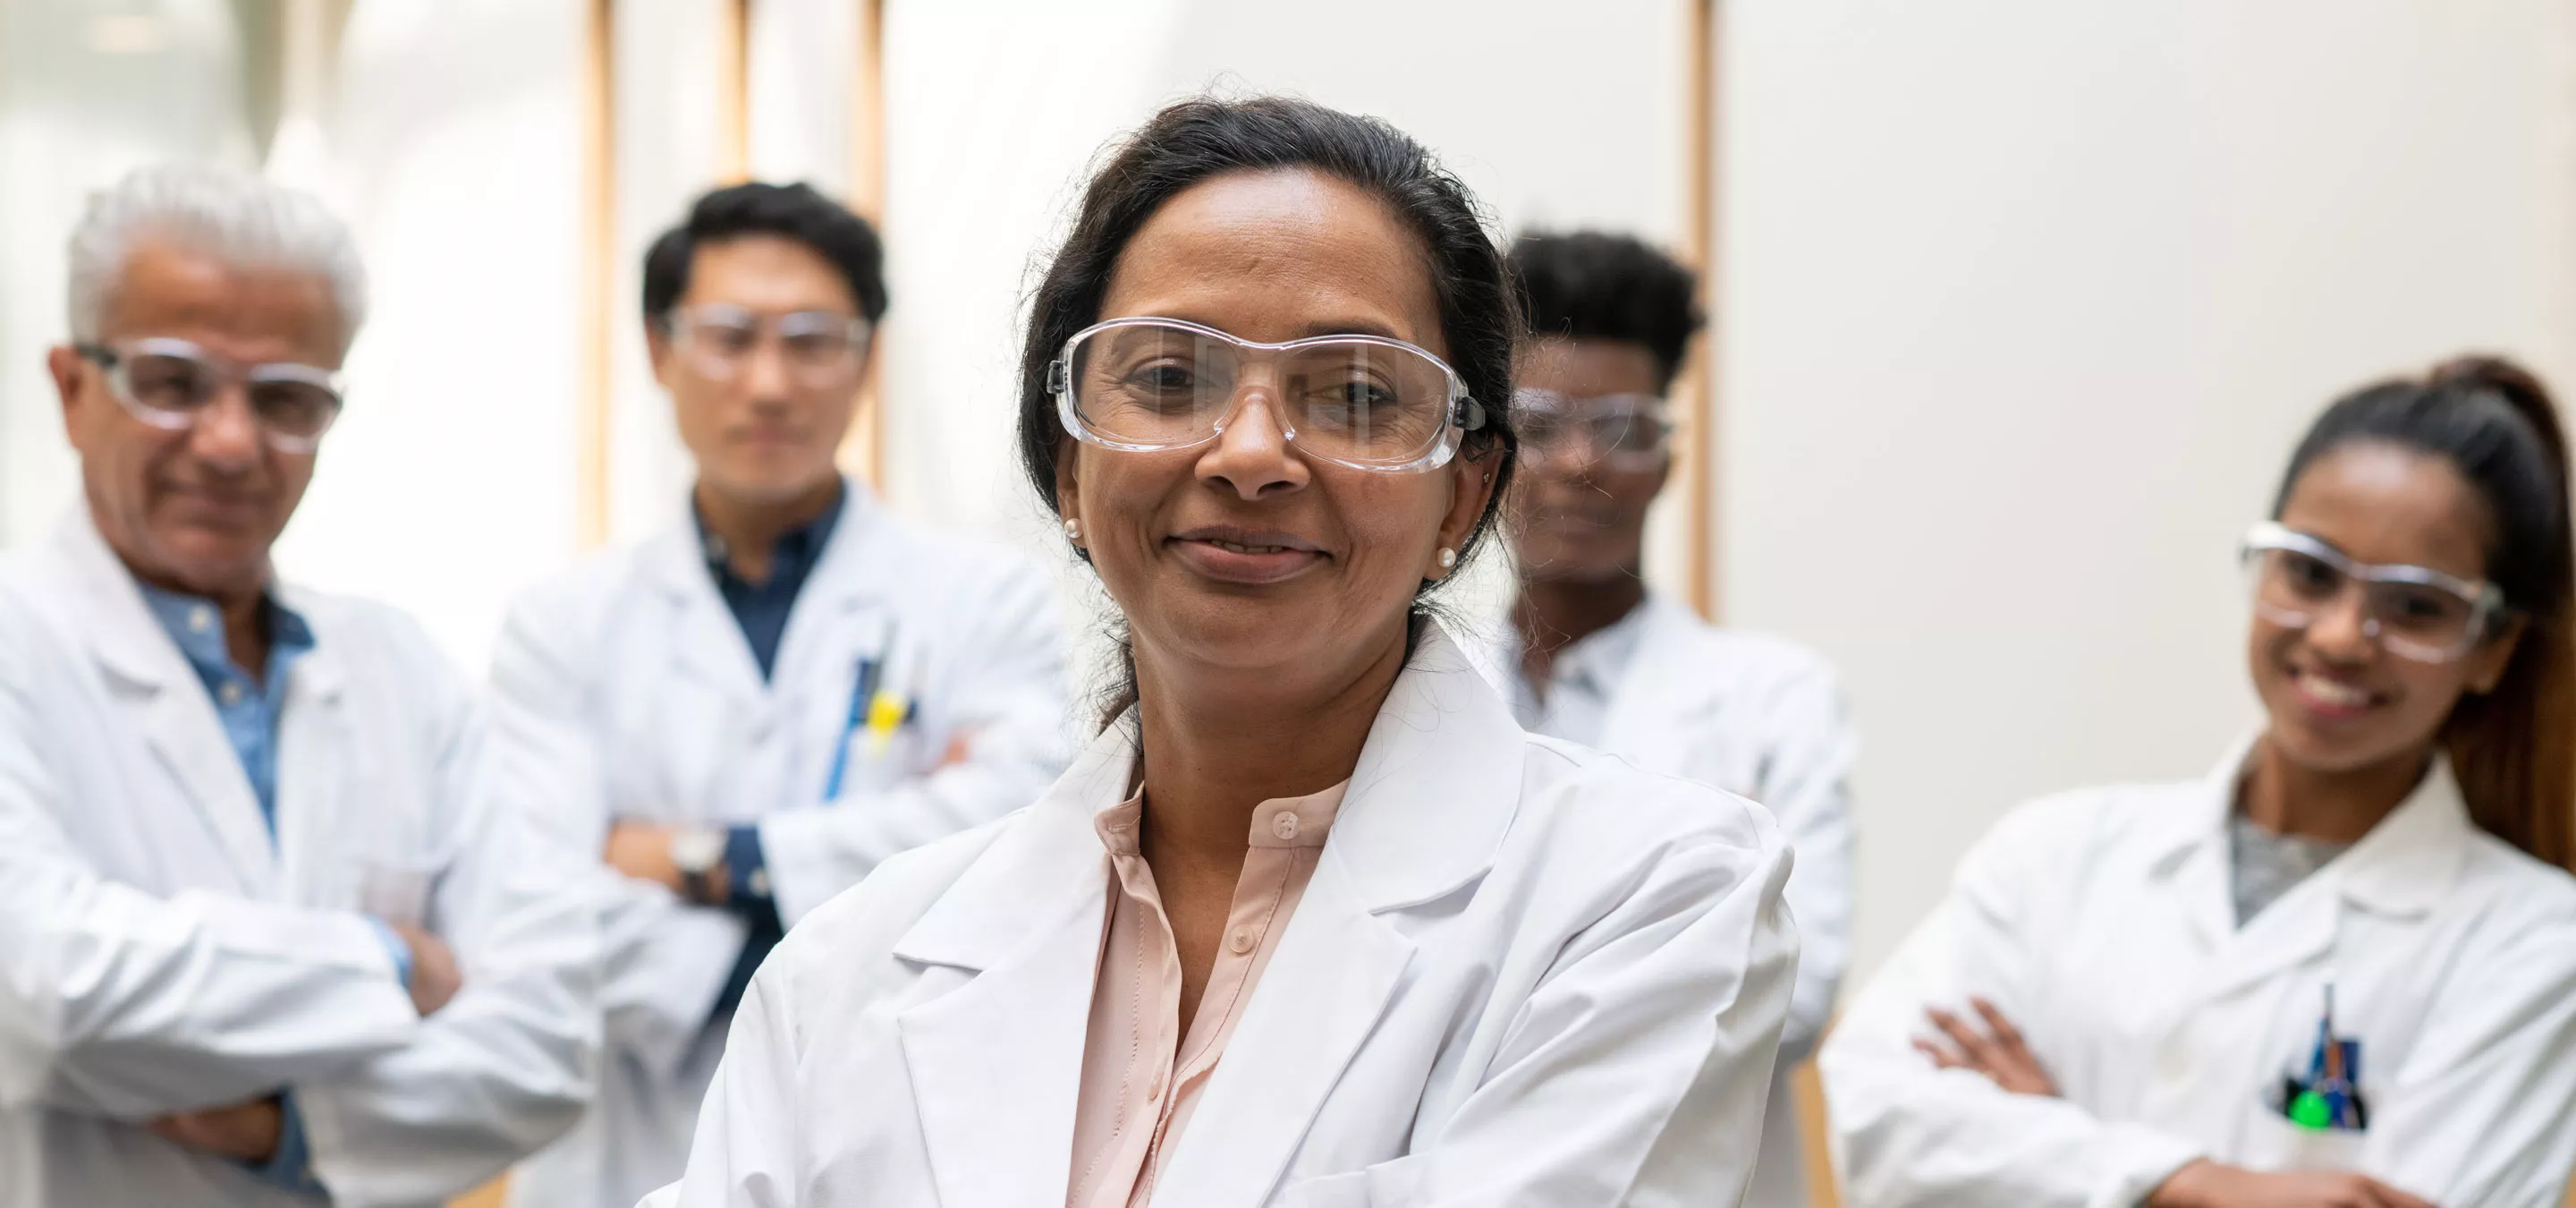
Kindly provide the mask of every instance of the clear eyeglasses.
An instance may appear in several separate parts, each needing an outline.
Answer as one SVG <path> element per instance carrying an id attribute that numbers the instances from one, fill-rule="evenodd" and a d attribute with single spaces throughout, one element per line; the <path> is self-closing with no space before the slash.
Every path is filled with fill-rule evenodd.
<path id="1" fill-rule="evenodd" d="M 171 433 L 188 430 L 226 393 L 239 387 L 265 444 L 284 453 L 311 454 L 343 409 L 341 375 L 335 371 L 292 362 L 244 364 L 178 338 L 147 337 L 109 343 L 81 343 L 74 350 L 105 370 L 110 395 L 136 420 Z"/>
<path id="2" fill-rule="evenodd" d="M 2351 559 L 2327 543 L 2274 522 L 2255 524 L 2244 540 L 2242 559 L 2251 580 L 2256 610 L 2267 619 L 2289 628 L 2305 628 L 2359 590 L 2363 631 L 2392 654 L 2419 662 L 2442 663 L 2460 659 L 2488 635 L 2508 610 L 2500 589 L 2490 582 L 2471 582 L 2421 566 L 2364 564 Z"/>
<path id="3" fill-rule="evenodd" d="M 1666 400 L 1656 396 L 1636 394 L 1580 397 L 1534 388 L 1516 390 L 1514 418 L 1524 462 L 1539 465 L 1565 460 L 1596 460 L 1613 469 L 1632 472 L 1659 469 L 1668 457 L 1674 426 Z"/>
<path id="4" fill-rule="evenodd" d="M 1468 396 L 1463 379 L 1440 357 L 1404 341 L 1365 335 L 1320 336 L 1273 344 L 1248 341 L 1210 327 L 1170 318 L 1114 318 L 1074 334 L 1047 372 L 1063 427 L 1079 439 L 1113 449 L 1138 452 L 1187 449 L 1217 438 L 1256 394 L 1268 404 L 1284 438 L 1311 457 L 1364 471 L 1421 473 L 1443 465 L 1455 454 L 1463 432 L 1484 426 L 1484 408 Z"/>
<path id="5" fill-rule="evenodd" d="M 776 338 L 790 380 L 801 389 L 833 388 L 855 382 L 873 332 L 866 321 L 837 311 L 811 310 L 766 317 L 734 304 L 711 303 L 673 309 L 665 320 L 665 330 L 692 370 L 711 381 L 728 382 L 738 376 L 767 336 Z"/>

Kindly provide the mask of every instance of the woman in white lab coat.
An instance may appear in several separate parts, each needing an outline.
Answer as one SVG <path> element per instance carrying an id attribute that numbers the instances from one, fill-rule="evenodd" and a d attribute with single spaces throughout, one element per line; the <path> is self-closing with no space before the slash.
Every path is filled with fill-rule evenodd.
<path id="1" fill-rule="evenodd" d="M 1796 854 L 1787 896 L 1800 934 L 1800 965 L 1749 1203 L 1757 1208 L 1805 1208 L 1804 1153 L 1789 1080 L 1794 1064 L 1806 1059 L 1830 1017 L 1848 952 L 1853 835 L 1847 783 L 1856 745 L 1834 670 L 1816 654 L 1770 634 L 1711 626 L 1683 603 L 1647 589 L 1644 577 L 1646 514 L 1670 478 L 1673 423 L 1665 400 L 1701 319 L 1692 271 L 1634 238 L 1596 232 L 1518 238 L 1509 257 L 1526 300 L 1531 338 L 1515 368 L 1520 455 L 1510 533 L 1520 577 L 1496 676 L 1521 723 L 1532 731 L 1614 753 L 1649 769 L 1707 783 L 1752 798 L 1771 812 Z"/>
<path id="2" fill-rule="evenodd" d="M 2556 1204 L 2576 1158 L 2576 881 L 2565 873 L 2576 792 L 2576 662 L 2570 646 L 2571 559 L 2566 458 L 2559 423 L 2539 383 L 2503 362 L 2469 359 L 2352 393 L 2327 410 L 2296 451 L 2272 512 L 2244 543 L 2254 602 L 2249 662 L 2269 723 L 2202 781 L 2075 791 L 2013 812 L 1965 858 L 1948 897 L 1861 994 L 1822 1056 L 1839 1156 L 1854 1205 L 2209 1205 L 2533 1208 Z"/>
<path id="3" fill-rule="evenodd" d="M 1032 479 L 1123 614 L 1130 681 L 1114 720 L 1038 803 L 1002 822 L 900 856 L 802 922 L 761 970 L 737 1018 L 682 1181 L 649 1202 L 692 1205 L 1027 1205 L 1734 1204 L 1742 1193 L 1791 986 L 1796 944 L 1780 899 L 1789 859 L 1775 828 L 1749 803 L 1526 734 L 1421 602 L 1477 547 L 1512 468 L 1509 368 L 1518 322 L 1501 259 L 1462 188 L 1394 129 L 1301 101 L 1189 101 L 1163 111 L 1105 164 L 1036 296 L 1022 375 L 1021 446 Z"/>

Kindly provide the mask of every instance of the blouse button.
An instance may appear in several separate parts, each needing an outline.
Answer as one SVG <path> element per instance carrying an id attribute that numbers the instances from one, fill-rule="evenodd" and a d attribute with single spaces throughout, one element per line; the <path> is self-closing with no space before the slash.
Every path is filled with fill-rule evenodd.
<path id="1" fill-rule="evenodd" d="M 1255 947 L 1255 939 L 1250 927 L 1239 927 L 1232 932 L 1229 941 L 1230 950 L 1238 955 L 1248 954 Z"/>
<path id="2" fill-rule="evenodd" d="M 1151 1082 L 1147 1091 L 1147 1103 L 1159 1102 L 1164 1086 L 1164 1075 L 1158 1072 Z"/>
<path id="3" fill-rule="evenodd" d="M 1272 827 L 1274 835 L 1282 841 L 1295 840 L 1300 830 L 1300 824 L 1297 815 L 1290 811 L 1282 811 L 1274 816 Z"/>

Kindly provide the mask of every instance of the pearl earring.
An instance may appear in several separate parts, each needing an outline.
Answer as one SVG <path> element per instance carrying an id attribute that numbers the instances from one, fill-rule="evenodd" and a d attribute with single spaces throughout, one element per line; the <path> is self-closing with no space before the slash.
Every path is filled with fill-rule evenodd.
<path id="1" fill-rule="evenodd" d="M 1457 561 L 1457 554 L 1452 548 L 1442 547 L 1438 553 L 1438 563 L 1443 570 L 1453 569 Z"/>
<path id="2" fill-rule="evenodd" d="M 1071 518 L 1066 518 L 1063 523 L 1063 527 L 1068 540 L 1079 542 L 1079 529 L 1078 520 Z"/>

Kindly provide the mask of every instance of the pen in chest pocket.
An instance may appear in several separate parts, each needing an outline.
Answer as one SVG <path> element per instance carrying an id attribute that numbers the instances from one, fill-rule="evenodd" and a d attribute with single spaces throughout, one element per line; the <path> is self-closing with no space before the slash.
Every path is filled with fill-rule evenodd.
<path id="1" fill-rule="evenodd" d="M 2304 1079 L 2294 1074 L 2284 1078 L 2282 1113 L 2302 1128 L 2321 1131 L 2358 1131 L 2367 1128 L 2368 1110 L 2359 1089 L 2361 1045 L 2358 1039 L 2336 1035 L 2333 982 L 2326 982 L 2323 1007 Z"/>
<path id="2" fill-rule="evenodd" d="M 865 731 L 868 758 L 882 758 L 895 732 L 913 718 L 913 702 L 884 686 L 895 646 L 894 629 L 890 624 L 881 652 L 858 660 L 851 694 L 835 745 L 834 756 L 822 797 L 826 803 L 837 798 L 846 784 L 854 741 Z"/>

